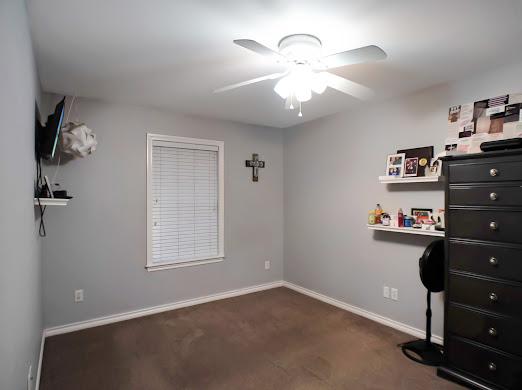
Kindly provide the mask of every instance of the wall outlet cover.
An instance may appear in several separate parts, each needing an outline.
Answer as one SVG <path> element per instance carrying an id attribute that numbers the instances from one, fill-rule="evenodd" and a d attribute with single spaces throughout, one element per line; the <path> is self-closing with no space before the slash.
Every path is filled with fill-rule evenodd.
<path id="1" fill-rule="evenodd" d="M 399 300 L 398 291 L 398 289 L 396 288 L 392 288 L 391 291 L 391 299 L 397 301 Z"/>
<path id="2" fill-rule="evenodd" d="M 29 365 L 27 377 L 27 388 L 28 390 L 32 390 L 33 388 L 33 379 L 32 369 L 32 365 Z"/>
<path id="3" fill-rule="evenodd" d="M 80 290 L 75 290 L 74 295 L 75 302 L 83 302 L 84 298 L 84 290 L 82 289 L 78 289 Z"/>
<path id="4" fill-rule="evenodd" d="M 265 261 L 265 270 L 269 270 L 271 265 L 270 262 L 271 261 Z"/>
<path id="5" fill-rule="evenodd" d="M 387 286 L 383 286 L 383 296 L 384 298 L 388 298 L 389 300 L 390 296 L 390 288 Z"/>

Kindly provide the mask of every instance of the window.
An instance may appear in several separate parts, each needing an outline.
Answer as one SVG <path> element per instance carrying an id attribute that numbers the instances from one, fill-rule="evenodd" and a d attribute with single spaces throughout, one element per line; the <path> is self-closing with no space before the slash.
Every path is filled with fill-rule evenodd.
<path id="1" fill-rule="evenodd" d="M 221 261 L 224 256 L 224 191 L 223 142 L 189 138 L 147 134 L 147 210 L 148 242 L 147 269 L 154 270 Z"/>

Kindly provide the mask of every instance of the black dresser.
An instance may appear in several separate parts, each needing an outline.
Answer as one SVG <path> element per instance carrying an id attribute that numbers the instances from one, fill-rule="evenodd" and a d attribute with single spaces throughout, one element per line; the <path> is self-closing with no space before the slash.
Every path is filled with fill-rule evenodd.
<path id="1" fill-rule="evenodd" d="M 478 389 L 522 389 L 522 151 L 508 151 L 449 157 L 445 159 L 444 168 L 446 179 L 446 266 L 445 277 L 444 364 L 438 371 L 438 375 Z"/>

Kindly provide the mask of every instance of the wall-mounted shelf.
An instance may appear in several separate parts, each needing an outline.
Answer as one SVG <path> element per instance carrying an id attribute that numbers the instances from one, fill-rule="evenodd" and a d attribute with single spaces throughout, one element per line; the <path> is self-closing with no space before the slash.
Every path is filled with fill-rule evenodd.
<path id="1" fill-rule="evenodd" d="M 68 203 L 70 199 L 58 198 L 39 198 L 40 200 L 40 204 L 43 206 L 67 206 Z M 34 198 L 34 205 L 38 206 L 39 204 L 38 198 Z"/>
<path id="2" fill-rule="evenodd" d="M 409 177 L 403 177 L 383 176 L 379 176 L 379 182 L 384 184 L 388 184 L 393 183 L 393 184 L 404 183 L 423 183 L 436 182 L 440 182 L 444 180 L 444 176 L 431 176 Z"/>
<path id="3" fill-rule="evenodd" d="M 418 229 L 405 227 L 393 227 L 376 224 L 377 225 L 367 225 L 368 229 L 373 230 L 386 231 L 400 233 L 412 234 L 430 236 L 442 237 L 446 236 L 444 231 Z"/>

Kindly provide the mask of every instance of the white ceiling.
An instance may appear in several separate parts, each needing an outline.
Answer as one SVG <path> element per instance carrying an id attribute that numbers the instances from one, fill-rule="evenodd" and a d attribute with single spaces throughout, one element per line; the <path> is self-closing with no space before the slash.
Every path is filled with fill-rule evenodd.
<path id="1" fill-rule="evenodd" d="M 185 113 L 277 127 L 286 127 L 365 104 L 331 89 L 303 105 L 303 118 L 297 117 L 296 112 L 284 110 L 284 102 L 272 91 L 275 81 L 269 81 L 220 94 L 211 93 L 215 88 L 282 70 L 262 57 L 233 44 L 232 39 L 251 38 L 275 49 L 281 36 L 296 33 L 309 33 L 320 37 L 326 54 L 372 44 L 378 45 L 388 53 L 388 59 L 379 63 L 349 66 L 334 70 L 337 74 L 368 86 L 376 91 L 376 99 L 384 99 L 427 87 L 500 65 L 521 60 L 522 4 L 521 0 L 403 0 L 347 0 L 341 1 L 271 0 L 29 0 L 29 10 L 40 78 L 44 91 L 151 106 Z"/>

